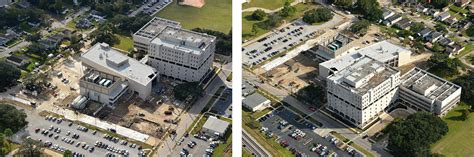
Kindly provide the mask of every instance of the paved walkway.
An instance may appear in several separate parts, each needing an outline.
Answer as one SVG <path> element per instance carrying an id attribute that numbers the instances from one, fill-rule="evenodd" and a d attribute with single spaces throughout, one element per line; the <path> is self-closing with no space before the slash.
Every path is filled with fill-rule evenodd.
<path id="1" fill-rule="evenodd" d="M 251 12 L 255 11 L 259 9 L 262 10 L 267 13 L 273 13 L 278 11 L 284 8 L 282 7 L 272 10 L 264 8 L 256 7 L 249 7 L 251 8 L 243 9 L 242 12 Z M 297 1 L 294 1 L 296 2 L 291 3 L 290 6 L 293 6 L 301 2 Z"/>

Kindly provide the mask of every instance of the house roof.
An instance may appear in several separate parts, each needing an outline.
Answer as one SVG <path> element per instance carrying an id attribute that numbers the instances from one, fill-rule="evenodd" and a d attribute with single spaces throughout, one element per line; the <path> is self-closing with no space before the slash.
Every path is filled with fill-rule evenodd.
<path id="1" fill-rule="evenodd" d="M 213 116 L 210 116 L 207 120 L 203 126 L 203 128 L 214 131 L 222 135 L 224 135 L 224 134 L 227 129 L 229 125 L 229 122 L 224 121 L 217 118 Z"/>

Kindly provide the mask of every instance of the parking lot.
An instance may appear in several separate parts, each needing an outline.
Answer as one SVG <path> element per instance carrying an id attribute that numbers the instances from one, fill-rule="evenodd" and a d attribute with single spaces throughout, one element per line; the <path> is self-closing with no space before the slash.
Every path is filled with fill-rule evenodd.
<path id="1" fill-rule="evenodd" d="M 295 154 L 299 154 L 302 156 L 350 156 L 348 153 L 336 147 L 334 143 L 338 140 L 331 140 L 331 138 L 325 138 L 318 135 L 312 130 L 317 129 L 315 125 L 304 121 L 298 120 L 300 121 L 294 120 L 300 116 L 298 116 L 282 106 L 263 117 L 257 120 L 263 125 L 261 131 L 268 136 L 276 137 L 278 143 L 287 148 Z M 338 141 L 337 143 L 342 141 Z"/>
<path id="2" fill-rule="evenodd" d="M 224 91 L 224 93 L 221 97 L 214 105 L 211 111 L 222 116 L 226 117 L 231 118 L 232 110 L 232 90 L 228 88 Z"/>
<path id="3" fill-rule="evenodd" d="M 169 4 L 173 2 L 172 0 L 163 0 L 165 1 L 160 1 L 145 3 L 147 4 L 142 5 L 139 9 L 142 9 L 143 13 L 150 15 L 153 15 L 160 11 L 164 8 Z"/>
<path id="4" fill-rule="evenodd" d="M 294 22 L 290 25 L 279 30 L 275 30 L 269 35 L 261 39 L 256 42 L 244 47 L 243 52 L 243 63 L 249 66 L 254 66 L 282 52 L 286 51 L 299 44 L 309 39 L 314 38 L 317 34 L 317 29 L 312 29 L 312 26 L 305 23 L 300 20 Z"/>
<path id="5" fill-rule="evenodd" d="M 109 136 L 106 139 L 104 134 L 95 130 L 87 129 L 84 127 L 59 118 L 45 117 L 36 116 L 34 123 L 30 121 L 30 125 L 28 125 L 27 131 L 32 139 L 39 140 L 44 143 L 47 148 L 61 153 L 66 150 L 70 150 L 74 153 L 78 153 L 84 156 L 104 156 L 108 154 L 111 156 L 142 156 L 144 152 L 140 150 L 141 146 Z"/>
<path id="6" fill-rule="evenodd" d="M 214 148 L 217 146 L 219 142 L 217 142 L 209 141 L 197 138 L 193 136 L 189 135 L 188 137 L 183 137 L 178 144 L 176 148 L 176 152 L 171 155 L 174 157 L 183 156 L 187 151 L 187 155 L 191 155 L 192 153 L 192 156 L 203 157 L 211 156 Z M 212 142 L 212 146 L 211 148 L 211 144 Z"/>

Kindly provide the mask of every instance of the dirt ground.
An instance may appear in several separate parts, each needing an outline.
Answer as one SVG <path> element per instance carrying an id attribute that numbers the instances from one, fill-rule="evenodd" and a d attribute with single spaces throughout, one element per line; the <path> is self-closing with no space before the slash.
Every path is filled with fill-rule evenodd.
<path id="1" fill-rule="evenodd" d="M 319 62 L 315 61 L 310 57 L 305 54 L 301 54 L 283 64 L 272 69 L 272 70 L 265 73 L 260 73 L 261 76 L 271 79 L 272 81 L 289 90 L 297 91 L 302 88 L 306 86 L 311 82 L 318 76 L 318 68 Z"/>
<path id="2" fill-rule="evenodd" d="M 151 98 L 146 101 L 143 100 L 134 95 L 132 98 L 127 101 L 121 101 L 123 102 L 113 109 L 112 108 L 109 115 L 105 117 L 106 121 L 130 128 L 149 135 L 157 137 L 161 137 L 168 126 L 173 125 L 170 120 L 175 120 L 178 116 L 183 110 L 183 109 L 178 102 L 174 102 L 170 99 L 171 95 L 171 90 L 169 90 L 164 94 L 158 95 L 154 94 Z M 167 115 L 166 116 L 165 111 L 171 111 L 171 114 Z M 169 120 L 169 123 L 164 121 Z M 160 84 L 164 84 L 163 82 Z"/>

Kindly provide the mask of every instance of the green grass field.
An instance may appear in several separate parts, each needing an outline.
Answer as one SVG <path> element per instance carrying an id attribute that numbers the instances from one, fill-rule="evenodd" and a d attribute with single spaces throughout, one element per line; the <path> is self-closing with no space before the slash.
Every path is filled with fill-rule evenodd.
<path id="1" fill-rule="evenodd" d="M 114 35 L 119 39 L 119 43 L 114 45 L 113 47 L 120 49 L 124 51 L 128 51 L 127 52 L 132 49 L 133 49 L 133 39 L 130 37 L 125 36 L 121 35 L 116 35 L 118 34 Z"/>
<path id="2" fill-rule="evenodd" d="M 474 140 L 474 115 L 472 112 L 469 119 L 465 121 L 460 120 L 461 113 L 460 110 L 469 107 L 465 104 L 462 104 L 457 107 L 448 113 L 443 119 L 447 123 L 449 128 L 449 132 L 440 140 L 436 143 L 432 145 L 432 153 L 439 153 L 445 155 L 445 156 L 456 157 L 472 156 L 474 153 L 474 147 L 471 145 Z"/>
<path id="3" fill-rule="evenodd" d="M 242 34 L 243 40 L 249 40 L 262 35 L 270 31 L 270 29 L 265 29 L 258 27 L 257 28 L 258 32 L 254 35 L 252 32 L 252 25 L 257 24 L 266 20 L 266 17 L 265 19 L 261 21 L 257 21 L 253 20 L 250 16 L 253 12 L 245 12 L 243 13 L 242 14 Z M 290 22 L 301 17 L 304 13 L 305 12 L 311 9 L 317 8 L 319 6 L 313 3 L 309 3 L 305 4 L 300 3 L 296 5 L 294 6 L 297 10 L 295 14 L 284 19 L 286 22 Z"/>
<path id="4" fill-rule="evenodd" d="M 242 9 L 250 8 L 253 7 L 263 8 L 271 10 L 277 9 L 283 6 L 286 0 L 251 0 L 250 3 L 245 3 L 242 5 Z M 290 2 L 290 3 L 294 1 L 295 0 L 289 0 Z"/>
<path id="5" fill-rule="evenodd" d="M 232 20 L 232 0 L 205 0 L 206 3 L 204 7 L 200 8 L 196 8 L 187 6 L 182 6 L 177 4 L 177 2 L 174 2 L 158 13 L 157 12 L 156 16 L 177 21 L 180 22 L 183 27 L 187 29 L 200 28 L 204 28 L 222 32 L 227 33 L 231 30 Z"/>

